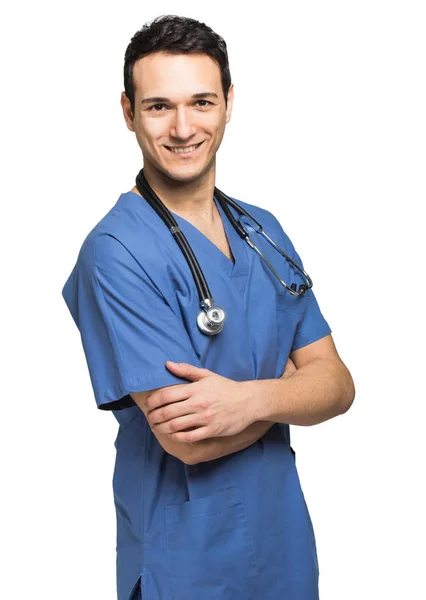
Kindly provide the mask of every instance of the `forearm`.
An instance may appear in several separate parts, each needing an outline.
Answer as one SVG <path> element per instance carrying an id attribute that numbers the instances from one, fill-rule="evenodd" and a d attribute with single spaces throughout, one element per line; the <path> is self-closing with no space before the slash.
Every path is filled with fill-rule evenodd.
<path id="1" fill-rule="evenodd" d="M 355 390 L 352 378 L 346 366 L 339 360 L 317 358 L 294 372 L 291 377 L 275 379 L 255 380 L 240 383 L 246 387 L 247 403 L 251 405 L 253 417 L 257 421 L 263 421 L 307 426 L 321 423 L 347 411 L 353 402 Z"/>
<path id="2" fill-rule="evenodd" d="M 205 462 L 226 456 L 244 449 L 256 442 L 259 439 L 271 428 L 274 423 L 264 420 L 253 423 L 244 430 L 238 434 L 230 436 L 207 438 L 194 443 L 194 454 L 196 458 L 195 464 L 201 462 Z"/>

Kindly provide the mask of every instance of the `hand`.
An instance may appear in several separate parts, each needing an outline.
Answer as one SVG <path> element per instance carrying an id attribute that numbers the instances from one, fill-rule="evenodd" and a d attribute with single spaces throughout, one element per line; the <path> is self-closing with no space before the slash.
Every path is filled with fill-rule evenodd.
<path id="1" fill-rule="evenodd" d="M 191 383 L 172 386 L 156 391 L 147 397 L 146 404 L 147 411 L 146 416 L 150 426 L 160 433 L 170 434 L 174 441 L 193 442 L 212 437 L 229 436 L 239 433 L 248 427 L 255 420 L 248 405 L 243 383 L 219 375 L 207 369 L 194 366 L 187 363 L 174 364 L 167 361 L 166 365 L 169 370 L 177 376 L 189 379 Z"/>

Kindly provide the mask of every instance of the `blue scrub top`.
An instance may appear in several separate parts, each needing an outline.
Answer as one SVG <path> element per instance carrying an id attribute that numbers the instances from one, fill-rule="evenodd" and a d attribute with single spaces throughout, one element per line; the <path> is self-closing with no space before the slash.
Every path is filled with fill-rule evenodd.
<path id="1" fill-rule="evenodd" d="M 130 393 L 189 382 L 168 372 L 166 360 L 189 363 L 237 381 L 278 378 L 283 372 L 290 353 L 331 333 L 311 289 L 300 299 L 286 292 L 256 253 L 240 238 L 218 205 L 235 264 L 189 221 L 172 213 L 195 253 L 217 305 L 227 312 L 223 331 L 214 337 L 200 333 L 195 320 L 200 309 L 197 289 L 184 256 L 163 221 L 143 198 L 133 192 L 126 192 L 83 241 L 76 263 L 61 293 L 80 332 L 97 406 L 112 411 L 119 424 L 113 484 L 117 521 L 117 600 L 130 600 L 140 581 L 144 600 L 317 600 L 319 572 L 314 532 L 297 473 L 288 424 L 274 424 L 264 436 L 248 448 L 219 459 L 188 466 L 163 450 Z M 297 271 L 252 226 L 250 220 L 231 209 L 286 283 L 305 283 Z M 268 210 L 236 200 L 298 264 L 303 264 L 277 219 Z"/>

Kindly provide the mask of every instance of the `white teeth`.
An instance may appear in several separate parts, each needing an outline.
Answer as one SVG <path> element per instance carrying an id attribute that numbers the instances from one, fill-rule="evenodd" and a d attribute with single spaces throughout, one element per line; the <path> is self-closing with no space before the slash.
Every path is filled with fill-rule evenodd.
<path id="1" fill-rule="evenodd" d="M 172 152 L 179 153 L 183 153 L 192 152 L 198 145 L 198 144 L 183 148 L 169 148 Z"/>

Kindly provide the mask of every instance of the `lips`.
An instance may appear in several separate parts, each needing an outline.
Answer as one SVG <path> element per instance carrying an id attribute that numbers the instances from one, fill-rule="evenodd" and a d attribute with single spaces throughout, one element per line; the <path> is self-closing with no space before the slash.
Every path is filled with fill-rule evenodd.
<path id="1" fill-rule="evenodd" d="M 193 144 L 187 147 L 192 148 L 195 146 L 195 148 L 188 152 L 181 152 L 183 151 L 177 152 L 170 149 L 172 148 L 168 146 L 164 146 L 174 155 L 179 156 L 189 156 L 196 152 L 200 146 L 201 146 L 204 141 L 197 144 Z M 182 148 L 180 147 L 175 147 L 178 148 Z"/>

